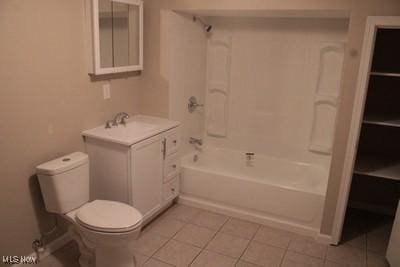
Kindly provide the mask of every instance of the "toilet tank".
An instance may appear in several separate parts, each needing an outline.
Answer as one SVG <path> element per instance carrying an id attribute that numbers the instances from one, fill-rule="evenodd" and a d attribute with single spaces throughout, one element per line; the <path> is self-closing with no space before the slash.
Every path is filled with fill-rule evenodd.
<path id="1" fill-rule="evenodd" d="M 83 205 L 89 201 L 89 159 L 87 154 L 80 152 L 75 152 L 42 164 L 36 167 L 40 187 L 47 211 L 60 214 L 64 214 Z"/>

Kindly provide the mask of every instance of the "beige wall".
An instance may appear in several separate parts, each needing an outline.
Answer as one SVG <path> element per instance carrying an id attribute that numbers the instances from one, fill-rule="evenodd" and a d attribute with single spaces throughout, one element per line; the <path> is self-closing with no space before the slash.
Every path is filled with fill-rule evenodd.
<path id="1" fill-rule="evenodd" d="M 343 165 L 343 161 L 347 140 L 356 84 L 362 43 L 366 16 L 375 15 L 400 15 L 400 1 L 396 0 L 329 0 L 325 1 L 315 0 L 250 0 L 246 1 L 238 0 L 172 0 L 168 1 L 162 0 L 145 0 L 145 58 L 144 87 L 140 94 L 140 105 L 142 111 L 157 115 L 168 116 L 168 81 L 160 75 L 160 9 L 193 9 L 202 11 L 224 9 L 243 9 L 252 10 L 256 9 L 279 10 L 304 10 L 308 11 L 329 9 L 334 10 L 348 10 L 350 14 L 349 37 L 346 50 L 342 86 L 342 101 L 338 116 L 338 123 L 331 170 L 328 188 L 325 211 L 321 229 L 326 235 L 331 233 Z"/>
<path id="2" fill-rule="evenodd" d="M 31 252 L 31 241 L 39 236 L 39 232 L 48 230 L 52 225 L 54 219 L 45 212 L 36 178 L 32 177 L 35 173 L 35 166 L 40 163 L 69 152 L 84 149 L 80 131 L 99 125 L 119 111 L 125 111 L 131 114 L 138 113 L 138 90 L 140 86 L 140 75 L 120 75 L 111 77 L 112 97 L 109 101 L 103 99 L 101 86 L 105 81 L 91 81 L 87 73 L 87 63 L 85 59 L 88 53 L 84 48 L 84 2 L 80 0 L 38 0 L 34 1 L 20 0 L 1 0 L 0 5 L 0 164 L 0 255 L 25 255 Z"/>

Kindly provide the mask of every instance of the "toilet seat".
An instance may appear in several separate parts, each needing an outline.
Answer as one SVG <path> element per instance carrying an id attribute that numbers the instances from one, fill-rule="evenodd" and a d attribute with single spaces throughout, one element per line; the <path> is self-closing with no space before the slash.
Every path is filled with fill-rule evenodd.
<path id="1" fill-rule="evenodd" d="M 110 233 L 122 233 L 131 231 L 141 226 L 143 216 L 140 212 L 131 206 L 120 202 L 103 200 L 95 200 L 86 204 L 79 209 L 76 214 L 76 221 L 82 226 L 94 231 Z"/>

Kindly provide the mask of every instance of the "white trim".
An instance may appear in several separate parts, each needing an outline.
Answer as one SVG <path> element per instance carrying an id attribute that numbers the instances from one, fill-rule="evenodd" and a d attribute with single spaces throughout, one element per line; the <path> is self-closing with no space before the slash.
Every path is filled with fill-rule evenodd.
<path id="1" fill-rule="evenodd" d="M 124 3 L 130 5 L 140 5 L 142 1 L 140 0 L 109 0 L 113 2 Z"/>
<path id="2" fill-rule="evenodd" d="M 339 243 L 341 236 L 346 209 L 351 185 L 353 171 L 362 121 L 367 90 L 374 46 L 375 40 L 375 36 L 377 28 L 387 28 L 400 27 L 400 17 L 380 16 L 368 17 L 367 21 L 362 50 L 355 97 L 349 134 L 341 179 L 340 187 L 332 232 L 332 243 L 337 244 Z"/>
<path id="3" fill-rule="evenodd" d="M 351 9 L 343 8 L 345 9 L 318 9 L 314 10 L 294 9 L 290 10 L 276 9 L 174 9 L 175 12 L 184 13 L 184 14 L 201 16 L 208 17 L 245 17 L 268 18 L 330 18 L 345 19 L 349 19 L 351 15 Z"/>
<path id="4" fill-rule="evenodd" d="M 92 30 L 93 38 L 92 36 L 93 44 L 93 70 L 94 74 L 98 74 L 98 73 L 100 66 L 100 42 L 99 23 L 99 0 L 92 0 Z"/>
<path id="5" fill-rule="evenodd" d="M 295 233 L 312 237 L 318 240 L 323 240 L 323 238 L 319 239 L 319 229 L 315 228 L 307 227 L 297 224 L 284 222 L 274 219 L 249 211 L 225 205 L 221 203 L 217 203 L 194 197 L 183 194 L 181 192 L 177 201 L 180 203 L 185 205 L 203 209 L 210 211 L 237 218 L 276 228 L 288 231 Z"/>
<path id="6" fill-rule="evenodd" d="M 45 246 L 45 250 L 44 251 L 40 253 L 39 257 L 40 261 L 41 261 L 65 245 L 72 240 L 72 236 L 67 232 L 61 236 L 51 242 Z M 36 252 L 33 252 L 28 255 L 30 257 L 36 257 L 38 256 Z M 26 266 L 26 264 L 14 264 L 13 267 L 21 267 Z"/>
<path id="7" fill-rule="evenodd" d="M 332 237 L 331 235 L 321 234 L 322 233 L 318 234 L 315 238 L 318 243 L 327 244 L 332 244 Z"/>

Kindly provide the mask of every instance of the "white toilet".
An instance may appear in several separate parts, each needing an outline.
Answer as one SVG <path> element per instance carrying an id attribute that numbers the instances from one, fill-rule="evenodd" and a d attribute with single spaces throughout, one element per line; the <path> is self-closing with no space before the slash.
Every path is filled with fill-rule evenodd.
<path id="1" fill-rule="evenodd" d="M 135 266 L 135 260 L 132 251 L 129 250 L 129 244 L 139 236 L 143 217 L 141 213 L 133 207 L 123 203 L 113 201 L 101 200 L 95 200 L 89 203 L 89 160 L 88 155 L 80 152 L 70 154 L 37 166 L 37 172 L 42 193 L 47 211 L 59 214 L 72 223 L 70 230 L 79 245 L 81 253 L 80 262 L 81 266 L 112 267 L 131 267 Z"/>

